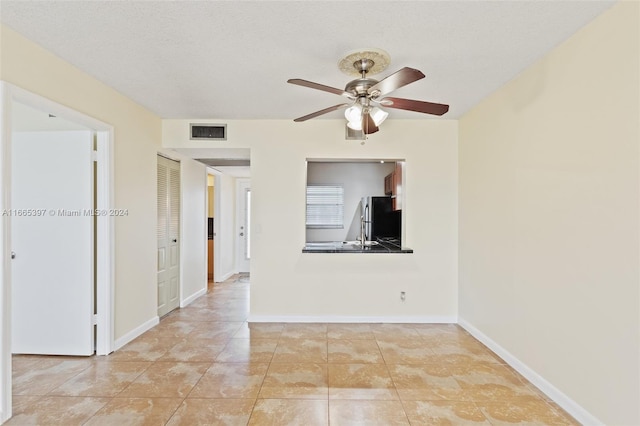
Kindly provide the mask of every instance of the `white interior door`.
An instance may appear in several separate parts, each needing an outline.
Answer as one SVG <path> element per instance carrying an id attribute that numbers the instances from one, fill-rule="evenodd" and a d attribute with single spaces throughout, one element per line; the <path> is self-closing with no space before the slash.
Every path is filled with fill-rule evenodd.
<path id="1" fill-rule="evenodd" d="M 180 254 L 179 245 L 180 233 L 180 166 L 178 162 L 158 156 L 158 173 L 157 178 L 158 196 L 158 230 L 158 316 L 163 316 L 179 306 Z"/>
<path id="2" fill-rule="evenodd" d="M 17 132 L 13 134 L 12 153 L 12 182 L 11 211 L 4 212 L 11 215 L 11 232 L 12 250 L 15 254 L 12 263 L 12 353 L 63 355 L 91 355 L 94 351 L 94 328 L 93 324 L 94 302 L 94 264 L 93 168 L 93 134 L 89 131 L 59 131 L 55 132 Z"/>
<path id="3" fill-rule="evenodd" d="M 236 265 L 238 272 L 242 273 L 250 271 L 251 248 L 250 241 L 251 225 L 250 221 L 251 195 L 250 180 L 237 180 L 237 201 L 236 206 L 237 216 L 236 223 L 238 224 L 237 241 Z"/>

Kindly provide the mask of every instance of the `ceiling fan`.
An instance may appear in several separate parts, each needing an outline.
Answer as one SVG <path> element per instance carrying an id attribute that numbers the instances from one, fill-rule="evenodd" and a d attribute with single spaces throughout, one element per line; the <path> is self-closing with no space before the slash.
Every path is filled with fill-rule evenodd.
<path id="1" fill-rule="evenodd" d="M 288 83 L 311 88 L 347 97 L 352 102 L 338 104 L 295 119 L 294 122 L 302 122 L 345 107 L 345 117 L 348 121 L 347 126 L 355 131 L 362 131 L 365 135 L 377 132 L 381 123 L 387 118 L 388 114 L 381 107 L 400 109 L 435 115 L 443 115 L 449 110 L 449 105 L 392 97 L 385 97 L 388 93 L 425 77 L 421 71 L 407 67 L 403 68 L 379 81 L 367 76 L 379 73 L 386 68 L 391 60 L 388 53 L 379 49 L 368 49 L 351 52 L 339 62 L 339 68 L 346 73 L 360 77 L 347 83 L 344 90 L 301 79 L 288 79 Z"/>

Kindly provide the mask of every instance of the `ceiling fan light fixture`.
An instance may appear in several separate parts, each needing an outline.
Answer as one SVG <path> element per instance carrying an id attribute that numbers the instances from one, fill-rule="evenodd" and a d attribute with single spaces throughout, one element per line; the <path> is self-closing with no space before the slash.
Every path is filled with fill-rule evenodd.
<path id="1" fill-rule="evenodd" d="M 379 126 L 385 121 L 389 114 L 385 111 L 378 107 L 374 107 L 370 110 L 370 114 L 376 126 Z"/>
<path id="2" fill-rule="evenodd" d="M 350 107 L 345 110 L 345 118 L 350 122 L 361 122 L 362 116 L 362 107 L 361 105 L 356 103 Z"/>
<path id="3" fill-rule="evenodd" d="M 362 122 L 361 120 L 359 121 L 348 121 L 346 126 L 353 130 L 358 131 L 362 131 Z"/>

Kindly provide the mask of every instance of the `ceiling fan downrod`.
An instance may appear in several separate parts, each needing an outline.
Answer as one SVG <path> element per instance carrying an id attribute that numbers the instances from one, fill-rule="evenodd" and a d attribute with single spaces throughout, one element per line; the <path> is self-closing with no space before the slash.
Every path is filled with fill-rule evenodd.
<path id="1" fill-rule="evenodd" d="M 366 58 L 361 58 L 353 63 L 354 68 L 360 73 L 363 79 L 366 78 L 366 75 L 369 71 L 374 65 L 375 64 L 373 60 Z"/>

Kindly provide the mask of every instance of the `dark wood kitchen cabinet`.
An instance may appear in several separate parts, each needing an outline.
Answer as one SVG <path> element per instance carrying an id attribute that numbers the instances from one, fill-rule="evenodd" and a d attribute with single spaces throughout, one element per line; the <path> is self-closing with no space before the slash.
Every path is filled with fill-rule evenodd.
<path id="1" fill-rule="evenodd" d="M 384 191 L 385 195 L 392 195 L 393 193 L 394 188 L 393 175 L 394 173 L 392 172 L 385 177 L 384 182 Z"/>
<path id="2" fill-rule="evenodd" d="M 393 210 L 397 211 L 402 209 L 402 186 L 403 162 L 397 162 L 394 171 L 385 177 L 384 182 L 384 194 L 392 196 L 392 200 Z"/>
<path id="3" fill-rule="evenodd" d="M 403 162 L 397 162 L 395 168 L 394 172 L 392 173 L 393 177 L 392 205 L 394 211 L 402 210 L 402 200 L 403 192 L 402 190 L 403 182 L 402 178 L 403 174 Z"/>

